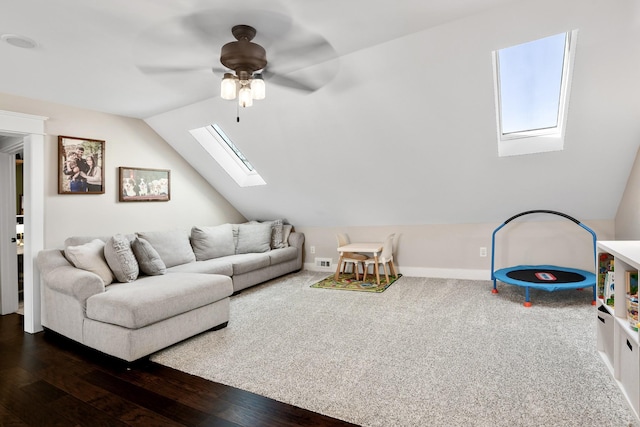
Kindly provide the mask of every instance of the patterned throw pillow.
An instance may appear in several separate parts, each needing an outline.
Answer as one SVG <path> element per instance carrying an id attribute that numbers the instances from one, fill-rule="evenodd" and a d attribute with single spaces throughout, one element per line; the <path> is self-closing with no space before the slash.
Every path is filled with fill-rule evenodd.
<path id="1" fill-rule="evenodd" d="M 107 262 L 113 273 L 118 281 L 124 283 L 135 281 L 139 274 L 139 266 L 131 247 L 130 241 L 124 236 L 120 234 L 117 234 L 107 240 L 104 249 L 104 254 Z"/>
<path id="2" fill-rule="evenodd" d="M 285 247 L 283 241 L 283 220 L 279 219 L 271 222 L 272 227 L 271 242 L 271 248 L 274 249 L 281 248 Z"/>

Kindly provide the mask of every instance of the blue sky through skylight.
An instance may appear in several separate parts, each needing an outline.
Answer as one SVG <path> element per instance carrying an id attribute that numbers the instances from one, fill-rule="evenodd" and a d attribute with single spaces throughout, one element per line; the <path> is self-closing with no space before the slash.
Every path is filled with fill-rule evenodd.
<path id="1" fill-rule="evenodd" d="M 498 50 L 501 122 L 503 134 L 558 127 L 558 124 L 565 48 L 567 33 L 556 35 L 507 48 Z"/>

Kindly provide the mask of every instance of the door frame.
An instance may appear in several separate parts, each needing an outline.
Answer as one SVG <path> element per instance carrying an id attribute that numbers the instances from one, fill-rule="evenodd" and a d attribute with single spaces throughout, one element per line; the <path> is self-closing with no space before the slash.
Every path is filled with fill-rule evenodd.
<path id="1" fill-rule="evenodd" d="M 19 307 L 17 248 L 16 241 L 16 156 L 4 145 L 0 150 L 0 180 L 3 184 L 0 190 L 0 253 L 3 257 L 0 261 L 0 315 L 15 313 Z M 22 136 L 16 145 L 23 146 Z"/>
<path id="2" fill-rule="evenodd" d="M 22 135 L 24 143 L 24 164 L 23 168 L 24 180 L 24 224 L 26 236 L 24 250 L 24 330 L 29 333 L 34 333 L 42 331 L 41 318 L 40 276 L 36 263 L 36 259 L 38 252 L 44 249 L 44 193 L 45 155 L 44 148 L 45 134 L 44 130 L 47 117 L 26 114 L 0 110 L 0 132 Z M 7 283 L 1 286 L 12 286 Z"/>

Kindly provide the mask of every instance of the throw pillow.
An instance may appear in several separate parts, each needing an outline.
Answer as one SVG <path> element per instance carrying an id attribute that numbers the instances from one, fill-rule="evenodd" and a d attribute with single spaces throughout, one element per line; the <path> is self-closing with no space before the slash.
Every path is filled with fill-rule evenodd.
<path id="1" fill-rule="evenodd" d="M 115 277 L 118 281 L 123 283 L 135 281 L 139 274 L 139 266 L 131 247 L 130 241 L 124 236 L 120 234 L 117 234 L 107 240 L 105 244 L 104 251 L 105 258 Z"/>
<path id="2" fill-rule="evenodd" d="M 289 224 L 284 224 L 283 227 L 283 246 L 280 247 L 289 247 L 288 239 L 292 230 L 293 226 Z"/>
<path id="3" fill-rule="evenodd" d="M 166 267 L 164 263 L 157 252 L 150 243 L 143 238 L 138 237 L 131 243 L 132 250 L 138 262 L 140 271 L 148 275 L 161 275 L 166 273 Z"/>
<path id="4" fill-rule="evenodd" d="M 98 275 L 103 281 L 105 286 L 113 282 L 113 275 L 106 261 L 104 254 L 105 242 L 99 239 L 94 240 L 85 244 L 74 246 L 67 246 L 64 250 L 65 257 L 77 268 L 92 272 Z"/>
<path id="5" fill-rule="evenodd" d="M 194 226 L 191 231 L 191 244 L 197 260 L 201 261 L 235 254 L 235 246 L 234 242 L 233 229 L 231 224 L 222 224 L 222 225 L 210 227 L 202 226 Z"/>
<path id="6" fill-rule="evenodd" d="M 270 223 L 259 223 L 255 224 L 240 224 L 238 227 L 238 241 L 236 251 L 237 254 L 266 252 L 270 250 L 272 228 Z"/>
<path id="7" fill-rule="evenodd" d="M 191 246 L 189 232 L 181 230 L 174 230 L 172 231 L 144 232 L 135 233 L 139 237 L 141 237 L 151 244 L 158 254 L 167 268 L 196 261 L 195 255 Z"/>
<path id="8" fill-rule="evenodd" d="M 271 241 L 271 248 L 274 249 L 281 248 L 285 247 L 283 240 L 283 219 L 279 219 L 269 222 L 272 226 Z"/>

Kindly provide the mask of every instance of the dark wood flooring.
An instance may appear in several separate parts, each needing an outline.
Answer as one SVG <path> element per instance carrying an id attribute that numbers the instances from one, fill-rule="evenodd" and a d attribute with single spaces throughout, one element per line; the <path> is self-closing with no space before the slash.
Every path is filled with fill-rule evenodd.
<path id="1" fill-rule="evenodd" d="M 129 365 L 79 345 L 50 332 L 34 334 L 23 333 L 23 317 L 17 314 L 0 316 L 0 426 L 117 426 L 122 425 L 169 426 L 350 426 L 351 424 L 231 387 L 215 383 L 147 361 Z"/>

